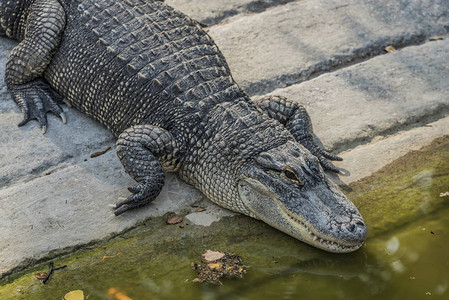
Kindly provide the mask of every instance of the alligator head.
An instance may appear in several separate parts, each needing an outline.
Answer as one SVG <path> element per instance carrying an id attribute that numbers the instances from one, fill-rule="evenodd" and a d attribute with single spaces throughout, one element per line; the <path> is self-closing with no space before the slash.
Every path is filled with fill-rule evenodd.
<path id="1" fill-rule="evenodd" d="M 310 153 L 306 148 L 297 143 L 290 141 L 282 145 L 259 154 L 251 165 L 245 168 L 238 183 L 238 189 L 241 200 L 254 217 L 304 242 L 327 251 L 341 253 L 355 251 L 361 247 L 366 237 L 366 227 L 362 217 L 354 205 L 325 174 L 317 158 Z"/>

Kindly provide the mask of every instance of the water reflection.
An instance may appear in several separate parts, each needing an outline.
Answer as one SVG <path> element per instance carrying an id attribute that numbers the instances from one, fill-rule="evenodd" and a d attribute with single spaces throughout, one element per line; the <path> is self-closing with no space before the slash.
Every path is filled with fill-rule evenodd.
<path id="1" fill-rule="evenodd" d="M 386 249 L 385 249 L 387 254 L 389 255 L 393 255 L 399 248 L 400 243 L 398 238 L 395 236 L 394 236 L 387 242 Z"/>

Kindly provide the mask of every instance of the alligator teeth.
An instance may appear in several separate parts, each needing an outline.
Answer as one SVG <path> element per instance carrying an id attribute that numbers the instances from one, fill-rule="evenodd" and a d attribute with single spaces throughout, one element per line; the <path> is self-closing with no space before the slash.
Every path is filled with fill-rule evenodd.
<path id="1" fill-rule="evenodd" d="M 324 240 L 313 233 L 308 226 L 295 217 L 287 213 L 287 214 L 290 218 L 291 219 L 297 223 L 301 224 L 301 226 L 305 228 L 307 233 L 311 236 L 314 242 L 316 242 L 319 238 L 319 243 L 326 247 L 335 251 L 340 250 L 340 251 L 345 250 L 353 251 L 361 247 L 360 246 L 360 245 L 353 246 L 351 247 L 338 244 L 337 242 Z"/>
<path id="2" fill-rule="evenodd" d="M 316 242 L 319 238 L 319 243 L 326 247 L 335 251 L 338 250 L 343 251 L 341 250 L 346 250 L 353 251 L 361 247 L 359 246 L 361 245 L 351 246 L 347 246 L 341 245 L 336 242 L 332 241 L 324 240 L 313 233 L 309 227 L 304 223 L 300 220 L 293 216 L 288 213 L 287 212 L 288 217 L 305 228 L 307 233 L 311 236 L 313 241 Z"/>

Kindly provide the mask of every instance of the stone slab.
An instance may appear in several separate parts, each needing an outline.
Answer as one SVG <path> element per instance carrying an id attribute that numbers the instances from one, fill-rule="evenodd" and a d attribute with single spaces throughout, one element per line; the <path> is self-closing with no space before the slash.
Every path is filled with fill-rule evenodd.
<path id="1" fill-rule="evenodd" d="M 309 81 L 282 89 L 275 90 L 271 94 L 283 95 L 304 105 L 310 114 L 315 132 L 322 141 L 326 147 L 336 149 L 340 151 L 362 143 L 368 142 L 374 137 L 380 135 L 387 135 L 406 128 L 428 123 L 449 113 L 449 68 L 445 62 L 449 62 L 449 38 L 441 41 L 429 42 L 419 46 L 411 46 L 395 52 L 373 58 L 365 62 L 323 75 Z"/>
<path id="2" fill-rule="evenodd" d="M 203 226 L 208 226 L 224 217 L 234 216 L 239 214 L 228 210 L 223 208 L 208 201 L 201 205 L 206 209 L 202 211 L 193 211 L 184 217 L 193 224 Z"/>
<path id="3" fill-rule="evenodd" d="M 398 132 L 398 133 L 384 138 L 378 137 L 370 143 L 362 145 L 350 150 L 338 154 L 345 160 L 336 163 L 337 166 L 343 169 L 344 175 L 340 175 L 337 179 L 334 175 L 332 178 L 338 184 L 348 184 L 369 176 L 383 167 L 409 152 L 410 151 L 417 150 L 429 144 L 437 138 L 445 135 L 449 135 L 449 116 L 421 127 L 414 128 L 410 130 Z"/>
<path id="4" fill-rule="evenodd" d="M 428 2 L 415 0 L 408 1 L 372 0 L 359 1 L 355 0 L 330 1 L 303 0 L 276 7 L 261 13 L 234 19 L 229 23 L 212 27 L 209 32 L 224 54 L 238 83 L 250 94 L 264 94 L 280 87 L 284 87 L 305 80 L 322 72 L 327 71 L 345 64 L 378 54 L 385 53 L 384 48 L 389 45 L 401 46 L 424 41 L 427 37 L 448 32 L 449 19 L 449 2 L 444 0 Z"/>
<path id="5" fill-rule="evenodd" d="M 21 128 L 16 126 L 22 119 L 21 111 L 8 94 L 4 81 L 4 76 L 7 57 L 10 51 L 17 43 L 5 38 L 0 38 L 0 44 L 5 45 L 0 53 L 0 108 L 0 131 L 1 135 L 0 152 L 0 161 L 5 163 L 0 163 L 0 188 L 13 184 L 28 181 L 54 169 L 65 163 L 89 158 L 89 154 L 102 150 L 107 146 L 114 147 L 114 137 L 104 126 L 75 110 L 65 107 L 68 123 L 64 125 L 59 118 L 51 114 L 48 115 L 48 130 L 44 136 L 37 122 L 33 120 Z"/>
<path id="6" fill-rule="evenodd" d="M 149 217 L 160 216 L 168 212 L 179 212 L 190 208 L 191 204 L 203 198 L 202 194 L 192 187 L 179 180 L 175 174 L 168 174 L 165 185 L 160 195 L 152 204 L 138 210 L 115 217 L 107 204 L 118 202 L 117 197 L 127 197 L 130 193 L 125 189 L 135 182 L 126 174 L 114 152 L 110 151 L 103 155 L 87 161 L 69 165 L 48 175 L 37 178 L 28 182 L 0 190 L 0 211 L 2 216 L 0 223 L 0 274 L 19 266 L 28 259 L 36 260 L 46 255 L 50 252 L 88 243 L 122 231 L 133 226 Z"/>
<path id="7" fill-rule="evenodd" d="M 268 8 L 294 1 L 295 0 L 229 0 L 225 1 L 213 0 L 206 1 L 196 0 L 191 1 L 183 0 L 166 0 L 165 3 L 183 12 L 192 18 L 205 25 L 210 26 L 218 23 L 230 17 L 240 14 L 245 14 L 258 12 L 262 12 Z"/>

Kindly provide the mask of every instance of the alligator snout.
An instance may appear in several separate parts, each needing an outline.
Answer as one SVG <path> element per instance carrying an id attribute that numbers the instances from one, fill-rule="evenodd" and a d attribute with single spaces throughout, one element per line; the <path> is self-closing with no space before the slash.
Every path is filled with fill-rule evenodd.
<path id="1" fill-rule="evenodd" d="M 354 219 L 347 223 L 342 225 L 343 229 L 346 233 L 348 242 L 360 244 L 364 242 L 366 238 L 367 230 L 366 224 L 365 224 L 363 220 L 358 219 Z"/>

